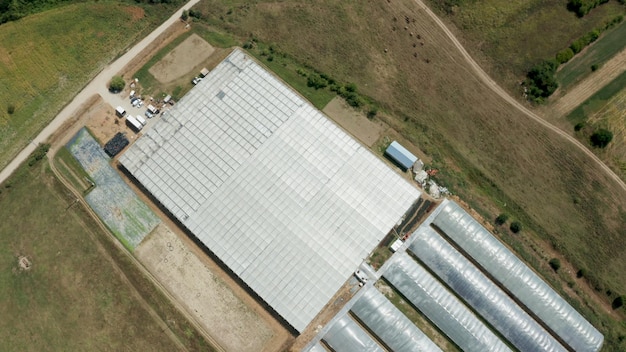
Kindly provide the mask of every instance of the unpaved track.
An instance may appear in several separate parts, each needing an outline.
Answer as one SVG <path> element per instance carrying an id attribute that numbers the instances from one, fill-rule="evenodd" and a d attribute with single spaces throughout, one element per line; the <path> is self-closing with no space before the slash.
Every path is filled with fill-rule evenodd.
<path id="1" fill-rule="evenodd" d="M 201 0 L 190 0 L 179 9 L 167 20 L 161 25 L 119 58 L 101 71 L 70 103 L 66 105 L 54 119 L 0 172 L 0 183 L 4 182 L 17 168 L 36 148 L 38 144 L 45 143 L 50 136 L 60 127 L 75 114 L 78 114 L 78 110 L 82 105 L 86 101 L 92 96 L 107 91 L 106 86 L 109 80 L 120 71 L 173 24 L 181 19 L 183 9 L 189 9 Z"/>
<path id="2" fill-rule="evenodd" d="M 599 90 L 625 71 L 626 71 L 626 48 L 607 62 L 599 69 L 586 79 L 582 81 L 557 99 L 551 108 L 553 112 L 554 117 L 561 117 L 569 113 Z"/>
<path id="3" fill-rule="evenodd" d="M 129 288 L 135 298 L 142 308 L 146 310 L 153 319 L 160 327 L 163 332 L 178 346 L 180 351 L 189 351 L 186 347 L 152 307 L 142 296 L 126 276 L 123 270 L 121 270 L 115 261 L 91 231 L 86 231 L 95 245 L 97 249 L 109 262 L 111 266 L 118 274 L 122 280 Z M 97 223 L 101 229 L 111 237 L 113 236 L 89 206 L 79 192 L 72 187 L 70 183 L 66 180 L 57 169 L 53 159 L 55 152 L 50 152 L 49 164 L 52 171 L 60 182 L 75 196 L 77 201 L 89 212 L 91 216 Z M 117 239 L 113 238 L 113 242 L 119 247 L 122 247 Z M 126 251 L 125 252 L 133 260 L 135 258 Z M 144 269 L 138 263 L 137 268 Z M 87 226 L 80 220 L 83 226 Z M 144 271 L 145 276 L 145 268 Z"/>
<path id="4" fill-rule="evenodd" d="M 626 183 L 605 164 L 592 152 L 580 142 L 559 128 L 546 121 L 525 107 L 512 97 L 505 91 L 493 80 L 489 76 L 473 59 L 454 35 L 438 17 L 420 0 L 414 1 L 433 19 L 449 38 L 478 76 L 490 89 L 525 115 L 545 127 L 577 146 L 581 151 L 587 155 L 621 187 L 626 192 Z"/>

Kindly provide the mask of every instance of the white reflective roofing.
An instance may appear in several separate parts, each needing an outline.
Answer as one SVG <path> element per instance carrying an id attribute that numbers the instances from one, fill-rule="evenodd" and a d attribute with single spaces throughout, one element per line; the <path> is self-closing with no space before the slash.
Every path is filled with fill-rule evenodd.
<path id="1" fill-rule="evenodd" d="M 568 351 L 529 315 L 466 258 L 429 226 L 422 226 L 413 234 L 414 240 L 409 249 L 427 267 L 431 270 L 462 299 L 498 331 L 520 351 L 568 352 Z"/>
<path id="2" fill-rule="evenodd" d="M 441 349 L 432 341 L 412 322 L 381 293 L 375 287 L 368 287 L 362 296 L 354 304 L 351 308 L 353 314 L 392 351 L 403 352 L 441 352 Z"/>
<path id="3" fill-rule="evenodd" d="M 441 210 L 432 222 L 436 226 L 461 248 L 524 305 L 575 351 L 596 352 L 602 347 L 604 336 L 596 329 L 531 269 L 455 202 L 445 201 L 440 205 Z"/>
<path id="4" fill-rule="evenodd" d="M 499 351 L 512 351 L 509 347 L 497 336 L 463 303 L 431 274 L 406 253 L 396 253 L 392 258 L 389 266 L 383 274 L 384 278 L 400 292 L 435 325 L 464 351 L 470 352 Z"/>
<path id="5" fill-rule="evenodd" d="M 382 348 L 369 334 L 347 315 L 344 315 L 333 324 L 324 337 L 324 340 L 333 351 L 338 352 L 385 352 Z"/>
<path id="6" fill-rule="evenodd" d="M 320 112 L 237 48 L 148 131 L 120 158 L 120 162 L 149 192 L 270 306 L 298 331 L 302 331 L 419 196 L 419 191 L 329 120 Z"/>

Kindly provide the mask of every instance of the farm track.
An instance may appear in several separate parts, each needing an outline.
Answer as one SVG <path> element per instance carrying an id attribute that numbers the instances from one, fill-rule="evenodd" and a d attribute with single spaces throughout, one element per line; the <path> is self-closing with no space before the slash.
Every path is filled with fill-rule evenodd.
<path id="1" fill-rule="evenodd" d="M 216 351 L 221 352 L 225 351 L 201 326 L 192 315 L 188 313 L 174 297 L 169 292 L 119 241 L 108 229 L 87 203 L 80 193 L 67 181 L 57 169 L 53 159 L 56 152 L 54 148 L 50 150 L 49 157 L 49 165 L 58 180 L 75 196 L 78 201 L 96 222 L 102 231 L 108 234 L 109 238 L 115 245 L 119 249 L 131 260 L 136 268 L 141 271 L 142 275 L 161 291 L 175 307 L 213 347 Z M 126 276 L 124 272 L 91 232 L 88 232 L 92 240 L 96 244 L 99 251 L 107 258 L 114 269 L 120 276 L 124 282 L 128 285 L 141 305 L 153 318 L 174 343 L 179 346 L 181 351 L 189 351 L 167 324 L 144 298 Z"/>
<path id="2" fill-rule="evenodd" d="M 189 351 L 179 339 L 144 298 L 130 281 L 122 270 L 99 241 L 95 237 L 91 231 L 87 231 L 91 239 L 96 245 L 99 252 L 106 257 L 114 270 L 119 275 L 122 280 L 129 288 L 139 303 L 149 314 L 153 319 L 176 345 L 178 346 L 181 351 Z M 86 202 L 80 193 L 72 187 L 72 186 L 61 174 L 54 163 L 54 152 L 52 152 L 49 161 L 49 165 L 56 178 L 76 197 L 76 199 L 97 223 L 101 230 L 110 234 L 111 240 L 117 244 L 118 240 L 111 235 L 106 227 Z M 134 261 L 137 267 L 141 270 L 145 277 L 149 277 L 153 281 L 151 276 L 124 247 L 124 252 L 130 259 Z M 118 248 L 123 246 L 117 245 Z"/>
<path id="3" fill-rule="evenodd" d="M 562 137 L 573 144 L 589 157 L 611 178 L 626 192 L 626 183 L 616 174 L 600 159 L 591 151 L 576 139 L 564 131 L 548 122 L 524 106 L 512 97 L 493 80 L 474 60 L 454 35 L 434 12 L 420 0 L 415 0 L 416 4 L 424 10 L 428 16 L 432 18 L 451 41 L 474 71 L 480 80 L 495 93 L 515 108 L 531 119 L 548 129 Z"/>

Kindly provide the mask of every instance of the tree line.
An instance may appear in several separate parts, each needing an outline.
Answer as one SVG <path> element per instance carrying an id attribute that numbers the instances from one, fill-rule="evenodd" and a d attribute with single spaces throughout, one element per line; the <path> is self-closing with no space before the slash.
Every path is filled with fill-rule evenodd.
<path id="1" fill-rule="evenodd" d="M 570 46 L 558 52 L 553 59 L 545 60 L 534 66 L 528 73 L 525 83 L 529 99 L 537 103 L 541 103 L 544 99 L 548 97 L 559 87 L 555 77 L 556 71 L 560 65 L 566 63 L 587 46 L 596 41 L 603 32 L 622 22 L 624 18 L 623 15 L 618 15 L 603 26 L 594 29 L 571 43 Z"/>

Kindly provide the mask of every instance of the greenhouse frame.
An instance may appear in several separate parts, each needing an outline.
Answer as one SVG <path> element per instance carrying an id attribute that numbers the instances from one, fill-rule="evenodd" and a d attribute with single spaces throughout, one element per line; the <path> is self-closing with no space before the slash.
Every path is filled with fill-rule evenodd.
<path id="1" fill-rule="evenodd" d="M 496 335 L 467 307 L 432 275 L 406 253 L 397 253 L 391 260 L 390 264 L 382 276 L 417 308 L 436 326 L 464 351 L 468 352 L 501 351 L 512 351 L 506 344 Z"/>
<path id="2" fill-rule="evenodd" d="M 441 349 L 381 293 L 374 287 L 368 287 L 361 297 L 355 302 L 351 308 L 351 312 L 372 332 L 388 347 L 393 351 L 414 352 L 441 352 Z"/>
<path id="3" fill-rule="evenodd" d="M 333 351 L 342 352 L 386 352 L 374 339 L 353 320 L 348 315 L 344 315 L 335 321 L 334 323 L 327 332 L 323 339 Z"/>
<path id="4" fill-rule="evenodd" d="M 517 349 L 523 351 L 568 352 L 565 348 L 507 295 L 465 257 L 430 227 L 426 225 L 419 228 L 413 235 L 414 239 L 409 249 L 420 261 L 434 273 L 451 289 L 480 315 Z"/>
<path id="5" fill-rule="evenodd" d="M 574 350 L 580 352 L 598 352 L 602 346 L 604 339 L 603 335 L 531 269 L 460 206 L 452 201 L 446 200 L 439 206 L 440 210 L 431 223 L 443 233 L 475 261 L 512 295 L 528 309 L 562 340 Z"/>

